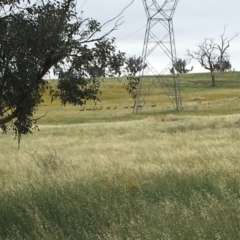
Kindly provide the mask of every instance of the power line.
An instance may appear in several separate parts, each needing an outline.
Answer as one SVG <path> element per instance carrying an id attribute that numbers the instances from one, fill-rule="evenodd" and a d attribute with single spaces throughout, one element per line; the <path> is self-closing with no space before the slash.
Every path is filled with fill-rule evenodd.
<path id="1" fill-rule="evenodd" d="M 86 4 L 88 0 L 85 0 L 79 8 L 80 9 L 82 9 Z"/>
<path id="2" fill-rule="evenodd" d="M 117 43 L 122 41 L 128 38 L 136 33 L 146 27 L 146 25 L 145 25 L 141 27 L 135 31 L 123 38 L 115 42 Z"/>
<path id="3" fill-rule="evenodd" d="M 121 39 L 115 42 L 117 43 L 122 41 L 128 38 L 136 33 L 146 27 L 146 25 L 144 25 L 138 29 L 134 32 Z M 179 0 L 178 3 L 179 3 L 183 0 Z"/>

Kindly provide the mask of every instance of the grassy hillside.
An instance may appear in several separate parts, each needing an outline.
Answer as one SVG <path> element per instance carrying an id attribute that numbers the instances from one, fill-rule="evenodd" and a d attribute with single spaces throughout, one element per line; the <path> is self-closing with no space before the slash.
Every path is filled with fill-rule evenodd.
<path id="1" fill-rule="evenodd" d="M 47 91 L 44 97 L 45 101 L 40 107 L 37 116 L 44 115 L 47 111 L 47 116 L 40 121 L 40 124 L 68 124 L 107 121 L 114 121 L 136 119 L 142 119 L 148 116 L 164 116 L 167 114 L 179 115 L 183 116 L 190 115 L 196 115 L 233 114 L 239 112 L 240 92 L 240 72 L 231 72 L 227 73 L 216 73 L 216 77 L 217 87 L 211 87 L 210 77 L 210 73 L 194 74 L 186 74 L 180 75 L 181 86 L 182 90 L 182 96 L 184 111 L 179 114 L 174 109 L 167 95 L 159 84 L 156 84 L 154 88 L 146 102 L 142 111 L 138 116 L 132 114 L 132 109 L 133 101 L 123 86 L 126 81 L 124 78 L 116 79 L 102 79 L 101 91 L 102 93 L 99 97 L 101 101 L 96 104 L 93 102 L 88 102 L 84 111 L 80 111 L 81 107 L 76 107 L 69 105 L 65 106 L 61 106 L 60 102 L 56 100 L 52 103 Z M 101 108 L 102 106 L 102 110 L 90 111 L 92 110 L 86 111 L 86 109 Z M 152 79 L 148 77 L 146 81 L 152 82 Z M 51 85 L 57 85 L 54 80 Z M 156 107 L 152 107 L 150 106 L 155 103 Z"/>
<path id="2" fill-rule="evenodd" d="M 140 115 L 133 115 L 130 108 L 123 108 L 132 105 L 131 100 L 122 87 L 123 79 L 109 87 L 110 81 L 104 81 L 102 100 L 96 107 L 104 106 L 102 110 L 80 111 L 81 107 L 61 106 L 56 101 L 51 105 L 46 93 L 45 102 L 39 109 L 38 116 L 48 111 L 47 116 L 41 120 L 39 132 L 23 137 L 19 152 L 12 135 L 1 135 L 0 142 L 0 239 L 111 239 L 194 240 L 224 239 L 233 240 L 240 239 L 240 168 L 239 159 L 240 123 L 238 87 L 240 87 L 240 73 L 217 74 L 218 87 L 211 88 L 208 74 L 192 74 L 182 76 L 184 112 L 176 113 L 160 88 L 156 88 Z M 94 103 L 88 103 L 86 107 L 94 107 Z M 154 108 L 150 106 L 152 102 L 158 105 Z"/>

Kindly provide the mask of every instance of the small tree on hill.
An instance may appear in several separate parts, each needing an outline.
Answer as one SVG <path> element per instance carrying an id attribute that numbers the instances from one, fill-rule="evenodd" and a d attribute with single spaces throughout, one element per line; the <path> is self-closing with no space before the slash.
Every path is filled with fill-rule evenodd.
<path id="1" fill-rule="evenodd" d="M 193 70 L 193 66 L 192 65 L 191 69 L 187 69 L 186 66 L 187 68 L 187 61 L 185 59 L 181 59 L 179 58 L 174 64 L 172 69 L 169 71 L 173 74 L 174 73 L 174 69 L 175 69 L 177 73 L 182 74 L 184 73 L 185 74 Z"/>
<path id="2" fill-rule="evenodd" d="M 125 68 L 127 79 L 127 84 L 123 86 L 125 87 L 125 88 L 131 96 L 135 104 L 135 102 L 137 95 L 137 90 L 139 86 L 140 82 L 140 77 L 135 75 L 140 72 L 147 67 L 147 64 L 143 64 L 143 61 L 141 57 L 138 57 L 134 56 L 126 59 L 125 63 L 126 67 Z"/>
<path id="3" fill-rule="evenodd" d="M 193 59 L 197 60 L 201 65 L 205 69 L 210 71 L 211 75 L 212 86 L 215 86 L 215 79 L 214 72 L 215 72 L 218 60 L 218 56 L 216 50 L 216 45 L 212 39 L 205 39 L 203 42 L 198 45 L 197 44 L 198 50 L 196 51 L 190 52 L 189 49 L 187 55 Z"/>
<path id="4" fill-rule="evenodd" d="M 204 69 L 209 70 L 211 74 L 211 78 L 212 86 L 216 86 L 214 71 L 218 71 L 222 72 L 230 66 L 229 59 L 227 51 L 230 47 L 230 43 L 234 38 L 238 36 L 238 34 L 235 34 L 232 38 L 228 39 L 225 35 L 225 27 L 222 35 L 220 35 L 221 39 L 221 44 L 216 44 L 213 39 L 206 39 L 201 43 L 197 45 L 198 49 L 199 50 L 190 52 L 188 49 L 187 54 L 191 59 L 193 59 L 197 60 Z"/>
<path id="5" fill-rule="evenodd" d="M 130 57 L 125 60 L 126 68 L 128 76 L 129 75 L 136 76 L 136 74 L 140 72 L 141 71 L 146 68 L 147 64 L 144 64 L 143 66 L 143 61 L 141 57 L 132 56 L 134 57 Z"/>

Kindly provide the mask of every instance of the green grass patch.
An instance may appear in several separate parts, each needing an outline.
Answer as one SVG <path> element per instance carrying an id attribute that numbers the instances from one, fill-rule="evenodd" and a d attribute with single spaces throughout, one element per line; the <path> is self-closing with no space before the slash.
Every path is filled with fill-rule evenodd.
<path id="1" fill-rule="evenodd" d="M 50 186 L 44 183 L 41 188 L 35 188 L 30 185 L 20 192 L 14 195 L 5 194 L 1 197 L 0 214 L 1 212 L 0 231 L 2 239 L 79 239 L 188 239 L 215 239 L 222 238 L 234 240 L 240 238 L 240 221 L 239 217 L 240 211 L 239 203 L 240 193 L 239 188 L 240 184 L 239 177 L 223 172 L 190 174 L 186 173 L 180 174 L 173 171 L 165 175 L 157 174 L 138 176 L 133 174 L 113 175 L 109 177 L 97 175 L 97 179 L 76 181 L 60 186 Z"/>

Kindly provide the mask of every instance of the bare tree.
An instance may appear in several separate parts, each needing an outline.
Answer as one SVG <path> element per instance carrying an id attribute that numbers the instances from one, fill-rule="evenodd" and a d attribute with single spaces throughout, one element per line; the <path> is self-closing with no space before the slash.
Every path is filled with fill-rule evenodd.
<path id="1" fill-rule="evenodd" d="M 226 26 L 225 25 L 223 33 L 220 35 L 221 41 L 221 43 L 217 45 L 217 49 L 219 50 L 219 63 L 218 63 L 220 68 L 220 72 L 223 72 L 224 70 L 225 63 L 228 61 L 229 57 L 227 51 L 230 46 L 230 42 L 239 35 L 238 34 L 237 32 L 233 37 L 229 39 L 229 38 L 225 36 L 226 28 Z"/>
<path id="2" fill-rule="evenodd" d="M 200 63 L 202 67 L 211 72 L 211 76 L 212 86 L 216 86 L 215 81 L 214 71 L 216 70 L 216 66 L 218 61 L 218 57 L 216 49 L 217 49 L 217 45 L 214 43 L 213 39 L 205 39 L 203 42 L 197 45 L 198 49 L 198 51 L 195 51 L 191 52 L 188 50 L 187 49 L 187 54 L 191 59 L 195 59 L 196 60 Z"/>
<path id="3" fill-rule="evenodd" d="M 238 36 L 238 32 L 231 38 L 229 38 L 225 36 L 226 28 L 225 26 L 224 29 L 223 34 L 220 35 L 221 40 L 220 44 L 215 43 L 213 39 L 206 39 L 201 43 L 197 45 L 198 49 L 198 51 L 194 51 L 190 52 L 191 51 L 187 50 L 187 55 L 192 59 L 194 59 L 198 61 L 204 69 L 208 70 L 211 72 L 211 76 L 212 86 L 216 86 L 214 72 L 217 71 L 223 72 L 224 70 L 229 68 L 230 65 L 229 58 L 227 51 L 229 49 L 231 41 Z"/>

